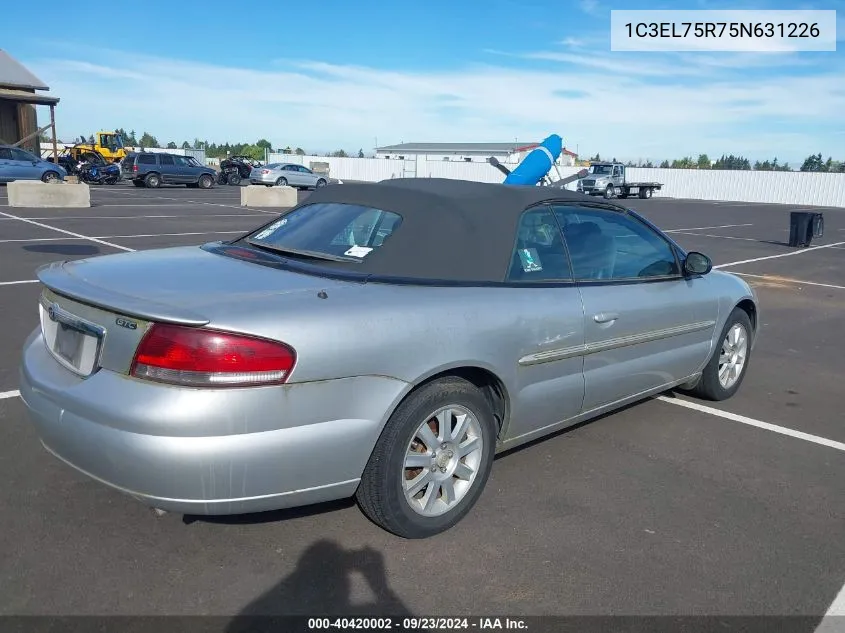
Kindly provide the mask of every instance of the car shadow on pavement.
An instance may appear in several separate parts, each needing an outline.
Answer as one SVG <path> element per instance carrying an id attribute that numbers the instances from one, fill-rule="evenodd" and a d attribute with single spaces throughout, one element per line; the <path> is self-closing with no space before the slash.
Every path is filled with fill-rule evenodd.
<path id="1" fill-rule="evenodd" d="M 282 619 L 286 616 L 333 617 L 346 618 L 388 616 L 395 618 L 412 617 L 411 613 L 388 584 L 384 558 L 380 552 L 367 547 L 357 550 L 346 550 L 334 541 L 324 539 L 314 543 L 302 554 L 293 572 L 276 585 L 245 607 L 227 626 L 226 633 L 252 633 L 256 631 L 277 631 L 296 630 Z M 361 604 L 353 602 L 353 574 L 360 574 L 375 600 Z"/>
<path id="2" fill-rule="evenodd" d="M 197 522 L 230 525 L 248 525 L 277 522 L 318 515 L 350 508 L 356 505 L 355 498 L 349 498 L 292 508 L 252 513 L 228 515 L 183 515 L 182 520 L 184 524 L 189 525 Z"/>

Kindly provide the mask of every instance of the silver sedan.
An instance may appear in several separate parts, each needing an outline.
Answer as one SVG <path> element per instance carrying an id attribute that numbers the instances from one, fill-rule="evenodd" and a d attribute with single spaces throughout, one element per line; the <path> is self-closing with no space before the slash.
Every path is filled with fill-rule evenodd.
<path id="1" fill-rule="evenodd" d="M 262 184 L 268 186 L 288 186 L 296 188 L 319 188 L 329 183 L 328 177 L 314 172 L 303 165 L 284 163 L 275 163 L 253 168 L 249 178 L 251 184 Z"/>
<path id="2" fill-rule="evenodd" d="M 484 490 L 496 454 L 675 387 L 704 399 L 723 400 L 736 394 L 748 370 L 760 320 L 758 299 L 744 279 L 713 269 L 706 255 L 687 251 L 631 209 L 558 188 L 510 186 L 424 178 L 320 188 L 304 202 L 245 235 L 230 241 L 111 255 L 49 265 L 41 269 L 40 323 L 25 341 L 19 390 L 46 449 L 77 470 L 154 508 L 194 514 L 235 514 L 296 506 L 355 496 L 363 512 L 384 529 L 406 538 L 425 538 L 452 527 L 470 511 Z"/>

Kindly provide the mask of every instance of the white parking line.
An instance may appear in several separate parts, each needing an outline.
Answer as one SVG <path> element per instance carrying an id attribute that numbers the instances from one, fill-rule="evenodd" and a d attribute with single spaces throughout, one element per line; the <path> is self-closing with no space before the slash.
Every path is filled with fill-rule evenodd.
<path id="1" fill-rule="evenodd" d="M 831 244 L 805 248 L 800 250 L 774 255 L 755 258 L 722 264 L 712 267 L 715 269 L 730 267 L 748 263 L 790 256 L 798 255 L 822 249 L 845 245 L 845 241 Z"/>
<path id="2" fill-rule="evenodd" d="M 749 238 L 730 236 L 725 236 L 692 232 L 691 230 L 687 230 L 681 231 L 679 230 L 675 232 L 681 235 L 701 236 L 706 237 L 715 238 L 757 242 L 760 241 L 754 238 Z"/>
<path id="3" fill-rule="evenodd" d="M 263 217 L 262 213 L 256 213 L 244 214 L 239 214 L 170 214 L 148 215 L 122 216 L 107 216 L 103 215 L 85 216 L 63 216 L 57 215 L 26 218 L 33 220 L 55 220 L 88 219 L 116 219 L 120 220 L 129 219 L 149 219 L 172 218 L 190 218 L 194 219 L 201 218 L 232 217 Z M 0 221 L 10 221 L 17 218 L 0 218 Z"/>
<path id="4" fill-rule="evenodd" d="M 112 193 L 128 196 L 129 198 L 142 199 L 152 199 L 172 201 L 176 202 L 232 208 L 254 211 L 265 214 L 278 214 L 278 211 L 267 211 L 260 209 L 225 204 L 170 197 L 158 196 L 140 196 L 128 191 L 112 191 Z M 108 206 L 106 203 L 104 206 Z"/>
<path id="5" fill-rule="evenodd" d="M 16 390 L 12 391 L 0 392 L 0 399 L 4 399 L 16 397 L 20 396 L 20 392 Z"/>
<path id="6" fill-rule="evenodd" d="M 815 286 L 845 290 L 845 286 L 806 281 L 786 278 L 782 278 L 777 276 L 742 273 L 732 273 L 741 276 L 753 278 L 768 279 L 778 283 L 791 283 L 801 285 L 806 285 Z"/>
<path id="7" fill-rule="evenodd" d="M 143 238 L 156 237 L 182 236 L 238 234 L 246 234 L 250 230 L 242 230 L 238 231 L 214 231 L 150 234 L 115 235 L 93 236 L 97 239 Z M 34 238 L 18 239 L 0 240 L 0 243 L 41 242 L 52 241 L 84 240 L 89 238 L 74 237 L 72 238 Z"/>
<path id="8" fill-rule="evenodd" d="M 110 247 L 129 252 L 133 252 L 137 249 L 134 249 L 122 246 L 93 237 L 61 229 L 45 224 L 3 212 L 0 212 L 0 215 L 10 218 L 16 219 L 26 223 L 30 224 L 51 230 L 68 235 L 86 240 L 105 245 Z"/>
<path id="9" fill-rule="evenodd" d="M 713 229 L 725 228 L 742 227 L 753 226 L 753 224 L 749 223 L 747 224 L 732 224 L 716 226 L 695 227 L 689 228 L 684 228 L 665 230 L 662 232 L 669 233 L 679 232 L 686 231 L 691 231 Z"/>
<path id="10" fill-rule="evenodd" d="M 672 398 L 665 396 L 657 396 L 657 400 L 699 411 L 734 421 L 774 432 L 839 450 L 845 452 L 845 443 L 840 442 L 802 432 L 739 415 L 678 398 Z"/>
<path id="11" fill-rule="evenodd" d="M 39 280 L 26 280 L 14 281 L 0 282 L 0 286 L 8 286 L 33 283 L 38 283 Z"/>
<path id="12" fill-rule="evenodd" d="M 845 630 L 845 622 L 842 621 L 845 614 L 845 584 L 843 586 L 829 607 L 822 620 L 819 624 L 814 633 L 843 633 Z"/>

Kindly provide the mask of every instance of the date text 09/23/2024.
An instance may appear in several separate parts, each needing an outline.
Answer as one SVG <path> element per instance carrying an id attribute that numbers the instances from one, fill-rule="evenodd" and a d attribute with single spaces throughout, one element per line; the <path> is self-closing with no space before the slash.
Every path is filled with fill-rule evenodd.
<path id="1" fill-rule="evenodd" d="M 499 617 L 457 617 L 453 618 L 439 617 L 405 617 L 401 618 L 381 617 L 369 618 L 309 618 L 307 626 L 309 631 L 328 630 L 363 630 L 370 631 L 389 630 L 405 632 L 427 631 L 476 630 L 517 630 L 528 631 L 528 626 L 525 620 L 519 618 Z"/>

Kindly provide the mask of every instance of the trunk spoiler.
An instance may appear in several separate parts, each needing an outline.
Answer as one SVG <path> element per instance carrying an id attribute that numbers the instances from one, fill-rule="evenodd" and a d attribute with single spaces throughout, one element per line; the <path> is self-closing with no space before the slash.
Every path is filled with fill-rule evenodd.
<path id="1" fill-rule="evenodd" d="M 65 269 L 65 265 L 72 262 L 65 260 L 41 266 L 36 271 L 36 276 L 42 284 L 54 292 L 93 306 L 150 321 L 171 323 L 192 326 L 202 326 L 208 324 L 210 320 L 194 312 L 176 306 L 159 303 L 127 295 L 91 284 L 73 274 Z"/>

